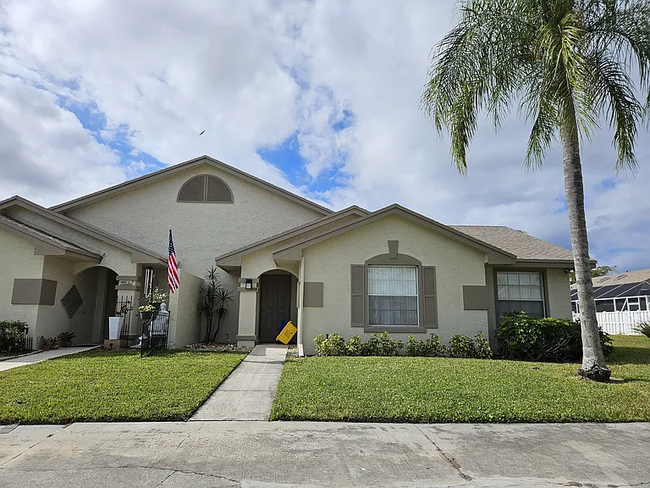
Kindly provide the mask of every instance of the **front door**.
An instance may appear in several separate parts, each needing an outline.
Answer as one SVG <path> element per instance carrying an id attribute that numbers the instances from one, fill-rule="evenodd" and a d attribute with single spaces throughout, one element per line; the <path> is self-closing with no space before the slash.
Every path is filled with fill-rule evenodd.
<path id="1" fill-rule="evenodd" d="M 281 328 L 282 324 L 289 321 L 291 316 L 291 284 L 292 280 L 290 275 L 262 275 L 260 284 L 261 292 L 259 322 L 259 330 L 258 334 L 260 343 L 274 343 Z"/>

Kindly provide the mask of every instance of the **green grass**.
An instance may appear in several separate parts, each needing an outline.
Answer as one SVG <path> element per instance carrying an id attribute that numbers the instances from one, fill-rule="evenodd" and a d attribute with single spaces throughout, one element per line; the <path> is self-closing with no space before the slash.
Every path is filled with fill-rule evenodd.
<path id="1" fill-rule="evenodd" d="M 187 419 L 242 360 L 246 354 L 185 351 L 169 351 L 140 359 L 139 352 L 94 350 L 0 372 L 0 424 L 17 423 L 58 424 L 83 421 L 155 421 Z"/>
<path id="2" fill-rule="evenodd" d="M 274 420 L 302 420 L 400 422 L 507 422 L 650 421 L 650 340 L 644 337 L 614 336 L 615 352 L 609 362 L 614 377 L 624 379 L 622 384 L 600 384 L 575 378 L 578 364 L 534 363 L 512 361 L 401 357 L 318 357 L 287 360 L 270 417 Z"/>

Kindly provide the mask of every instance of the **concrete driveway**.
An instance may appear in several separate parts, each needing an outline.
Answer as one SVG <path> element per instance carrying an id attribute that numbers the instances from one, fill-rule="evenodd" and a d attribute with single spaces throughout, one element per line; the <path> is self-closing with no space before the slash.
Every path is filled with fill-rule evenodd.
<path id="1" fill-rule="evenodd" d="M 575 486 L 603 487 L 650 486 L 650 424 L 585 424 L 437 425 L 274 422 L 207 422 L 74 424 L 65 428 L 58 426 L 25 426 L 0 428 L 0 486 L 59 487 L 137 487 L 314 486 L 519 486 L 542 487 Z"/>

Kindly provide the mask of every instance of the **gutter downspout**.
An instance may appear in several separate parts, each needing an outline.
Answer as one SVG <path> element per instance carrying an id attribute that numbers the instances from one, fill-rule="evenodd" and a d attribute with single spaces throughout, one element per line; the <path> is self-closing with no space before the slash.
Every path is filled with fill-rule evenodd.
<path id="1" fill-rule="evenodd" d="M 297 343 L 298 353 L 299 357 L 304 357 L 303 338 L 303 310 L 304 288 L 304 256 L 301 257 L 299 272 L 299 280 L 297 322 L 298 322 L 297 331 Z"/>

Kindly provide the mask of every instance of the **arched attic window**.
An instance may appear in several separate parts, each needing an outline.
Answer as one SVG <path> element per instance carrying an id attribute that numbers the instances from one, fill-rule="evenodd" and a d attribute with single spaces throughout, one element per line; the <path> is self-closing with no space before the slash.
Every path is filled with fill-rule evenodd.
<path id="1" fill-rule="evenodd" d="M 233 196 L 231 191 L 227 184 L 221 179 L 212 175 L 199 175 L 192 178 L 185 182 L 178 193 L 177 202 L 205 203 L 233 203 Z"/>

